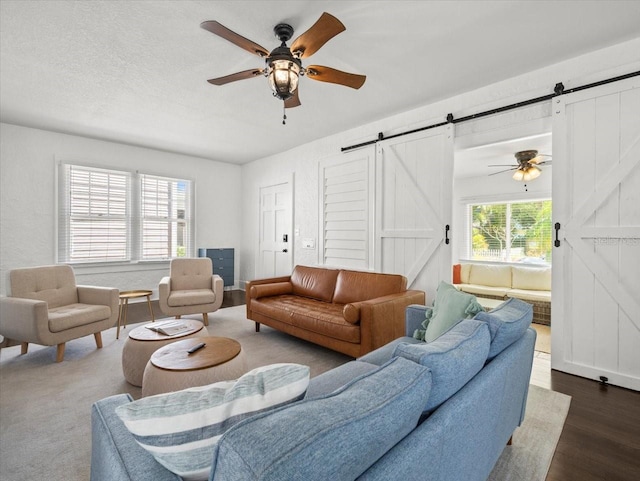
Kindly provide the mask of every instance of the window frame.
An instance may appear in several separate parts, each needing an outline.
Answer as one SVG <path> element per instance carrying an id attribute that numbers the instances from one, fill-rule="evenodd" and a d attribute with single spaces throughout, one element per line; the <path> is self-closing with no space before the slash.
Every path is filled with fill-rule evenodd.
<path id="1" fill-rule="evenodd" d="M 185 207 L 185 233 L 187 241 L 185 252 L 185 257 L 192 257 L 196 255 L 195 242 L 195 222 L 196 218 L 195 201 L 195 180 L 187 178 L 180 178 L 148 172 L 134 171 L 97 165 L 66 161 L 58 161 L 56 172 L 57 179 L 56 188 L 56 262 L 82 267 L 103 266 L 121 266 L 143 264 L 150 264 L 169 261 L 174 257 L 157 257 L 143 258 L 143 242 L 142 181 L 145 176 L 152 177 L 178 183 L 186 183 L 188 192 Z M 127 256 L 116 260 L 109 260 L 105 258 L 90 260 L 72 260 L 69 251 L 71 240 L 68 204 L 69 193 L 67 189 L 68 184 L 67 177 L 69 170 L 75 168 L 80 170 L 99 171 L 119 175 L 125 175 L 128 179 L 126 232 Z"/>

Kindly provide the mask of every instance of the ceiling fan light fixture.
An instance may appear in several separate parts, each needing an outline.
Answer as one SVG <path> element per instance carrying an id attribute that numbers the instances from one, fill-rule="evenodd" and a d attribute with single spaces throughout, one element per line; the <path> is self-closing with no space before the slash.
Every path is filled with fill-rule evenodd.
<path id="1" fill-rule="evenodd" d="M 539 177 L 541 173 L 541 170 L 537 167 L 532 165 L 524 171 L 524 180 L 527 181 L 533 180 Z"/>
<path id="2" fill-rule="evenodd" d="M 293 60 L 283 59 L 275 59 L 270 62 L 268 76 L 269 84 L 275 96 L 282 100 L 286 100 L 290 98 L 298 87 L 300 71 L 300 65 Z"/>
<path id="3" fill-rule="evenodd" d="M 524 180 L 525 173 L 523 170 L 519 169 L 518 169 L 514 172 L 513 177 L 513 179 L 517 181 L 521 181 Z"/>

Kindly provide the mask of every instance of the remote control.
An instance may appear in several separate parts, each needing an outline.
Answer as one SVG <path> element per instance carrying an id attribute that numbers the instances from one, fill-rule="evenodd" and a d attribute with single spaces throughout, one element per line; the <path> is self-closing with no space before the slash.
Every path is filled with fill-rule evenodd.
<path id="1" fill-rule="evenodd" d="M 194 346 L 187 351 L 190 355 L 191 354 L 205 347 L 206 345 L 205 343 L 201 343 Z"/>

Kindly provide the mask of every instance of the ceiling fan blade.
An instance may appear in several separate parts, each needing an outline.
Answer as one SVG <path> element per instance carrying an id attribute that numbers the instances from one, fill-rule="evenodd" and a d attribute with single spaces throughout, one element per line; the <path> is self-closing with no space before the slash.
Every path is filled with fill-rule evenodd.
<path id="1" fill-rule="evenodd" d="M 519 166 L 515 166 L 512 164 L 491 164 L 486 167 L 511 167 L 516 168 Z"/>
<path id="2" fill-rule="evenodd" d="M 352 74 L 328 67 L 316 65 L 311 65 L 306 68 L 306 76 L 313 80 L 338 84 L 350 87 L 358 90 L 365 82 L 366 78 L 364 75 Z"/>
<path id="3" fill-rule="evenodd" d="M 293 96 L 288 99 L 284 101 L 284 107 L 287 108 L 293 108 L 301 105 L 299 98 L 298 91 L 299 93 L 299 88 L 294 91 L 294 92 Z"/>
<path id="4" fill-rule="evenodd" d="M 492 174 L 487 174 L 490 176 L 506 172 L 519 169 L 517 168 L 519 167 L 514 167 L 512 168 L 503 170 L 491 173 Z"/>
<path id="5" fill-rule="evenodd" d="M 205 21 L 200 24 L 201 28 L 221 37 L 253 54 L 257 55 L 263 58 L 269 57 L 269 51 L 263 47 L 244 37 L 234 32 L 216 21 Z"/>
<path id="6" fill-rule="evenodd" d="M 317 51 L 329 40 L 347 28 L 335 17 L 325 12 L 324 12 L 314 25 L 296 39 L 292 44 L 290 49 L 294 56 L 301 58 L 307 58 Z"/>
<path id="7" fill-rule="evenodd" d="M 240 80 L 247 79 L 259 76 L 263 74 L 264 70 L 262 69 L 250 69 L 225 76 L 213 79 L 206 80 L 211 84 L 220 86 L 232 82 Z"/>

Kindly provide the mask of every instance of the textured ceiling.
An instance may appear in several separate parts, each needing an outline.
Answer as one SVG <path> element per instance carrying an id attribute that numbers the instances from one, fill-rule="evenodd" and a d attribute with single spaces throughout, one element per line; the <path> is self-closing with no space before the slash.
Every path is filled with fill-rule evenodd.
<path id="1" fill-rule="evenodd" d="M 640 1 L 172 1 L 63 1 L 4 0 L 0 1 L 0 121 L 146 146 L 233 163 L 243 163 L 288 149 L 307 142 L 583 54 L 640 36 Z M 283 21 L 295 27 L 294 38 L 309 28 L 325 10 L 343 21 L 347 29 L 303 63 L 320 64 L 368 76 L 360 91 L 302 78 L 300 90 L 301 107 L 287 110 L 287 126 L 282 126 L 282 103 L 271 96 L 266 80 L 260 77 L 215 88 L 205 80 L 261 66 L 262 60 L 198 27 L 203 20 L 215 20 L 270 50 L 278 45 L 271 28 Z"/>

